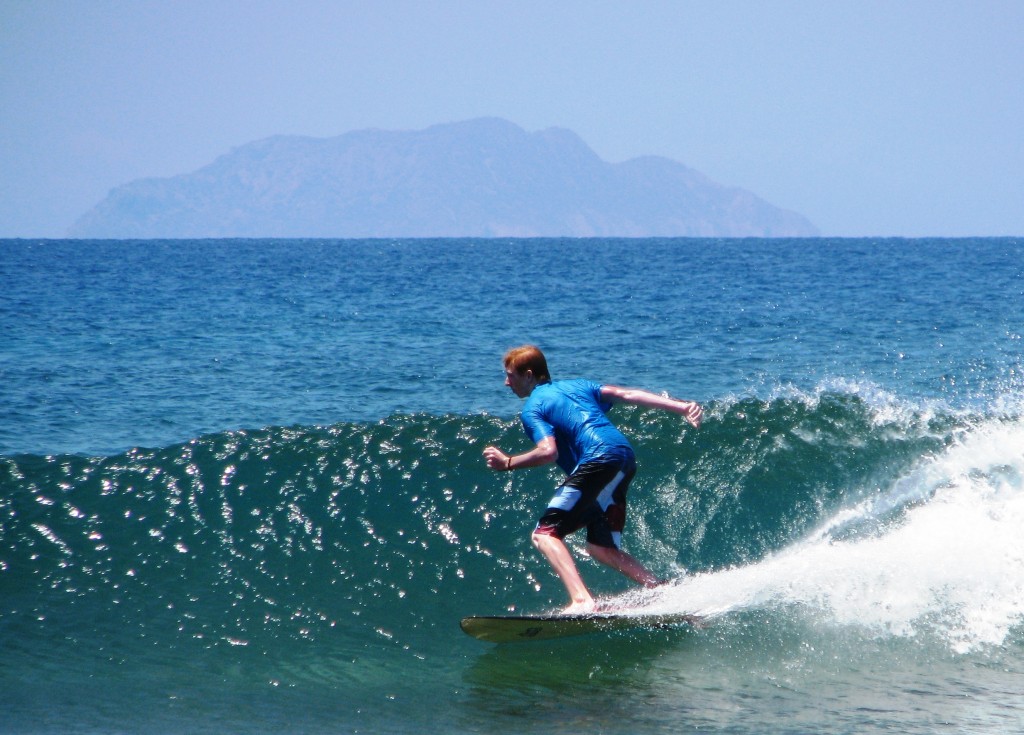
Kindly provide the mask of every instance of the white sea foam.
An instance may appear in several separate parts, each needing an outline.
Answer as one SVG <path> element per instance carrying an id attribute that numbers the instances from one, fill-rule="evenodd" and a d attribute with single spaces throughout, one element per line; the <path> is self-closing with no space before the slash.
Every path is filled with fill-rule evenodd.
<path id="1" fill-rule="evenodd" d="M 647 606 L 650 613 L 684 609 L 712 615 L 747 609 L 810 609 L 837 625 L 863 627 L 883 635 L 914 636 L 926 627 L 944 637 L 956 653 L 1001 643 L 1024 618 L 1024 419 L 1001 418 L 988 420 L 958 437 L 941 453 L 923 459 L 908 473 L 861 504 L 842 510 L 808 537 L 755 564 L 693 576 L 667 590 Z"/>

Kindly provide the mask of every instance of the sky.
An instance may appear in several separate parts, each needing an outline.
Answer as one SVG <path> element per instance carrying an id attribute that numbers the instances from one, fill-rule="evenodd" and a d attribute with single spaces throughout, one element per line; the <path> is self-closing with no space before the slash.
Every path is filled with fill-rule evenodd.
<path id="1" fill-rule="evenodd" d="M 187 174 L 246 143 L 282 133 L 327 138 L 362 129 L 410 130 L 487 116 L 504 118 L 531 132 L 556 127 L 571 129 L 609 163 L 654 154 L 683 163 L 721 184 L 745 188 L 776 206 L 801 213 L 826 236 L 1024 236 L 1024 1 L 1020 0 L 450 0 L 279 0 L 0 0 L 0 237 L 59 237 L 114 187 L 136 179 Z"/>

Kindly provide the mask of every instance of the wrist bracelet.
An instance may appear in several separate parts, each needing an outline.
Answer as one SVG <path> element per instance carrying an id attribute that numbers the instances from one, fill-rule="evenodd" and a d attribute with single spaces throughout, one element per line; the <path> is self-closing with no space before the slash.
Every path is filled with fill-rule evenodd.
<path id="1" fill-rule="evenodd" d="M 506 471 L 511 471 L 512 468 L 511 465 L 512 456 L 508 456 L 507 459 L 506 467 Z"/>

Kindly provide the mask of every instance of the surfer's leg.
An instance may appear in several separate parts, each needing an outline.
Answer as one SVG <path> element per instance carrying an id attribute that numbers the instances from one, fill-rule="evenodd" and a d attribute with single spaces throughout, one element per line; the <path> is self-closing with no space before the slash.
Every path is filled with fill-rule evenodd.
<path id="1" fill-rule="evenodd" d="M 589 542 L 587 546 L 588 553 L 596 560 L 618 571 L 644 587 L 652 588 L 661 585 L 663 581 L 652 573 L 636 559 L 626 552 L 612 546 L 600 546 Z"/>
<path id="2" fill-rule="evenodd" d="M 618 571 L 634 581 L 649 588 L 658 586 L 664 582 L 657 577 L 640 562 L 620 548 L 622 534 L 626 521 L 628 489 L 636 471 L 635 462 L 631 460 L 623 463 L 615 476 L 603 488 L 596 500 L 602 512 L 597 518 L 592 518 L 587 527 L 587 551 L 594 559 Z"/>
<path id="3" fill-rule="evenodd" d="M 595 605 L 593 598 L 584 583 L 570 552 L 563 539 L 586 525 L 602 518 L 600 509 L 593 499 L 599 489 L 592 480 L 595 470 L 601 471 L 600 466 L 585 465 L 574 473 L 560 486 L 540 519 L 531 539 L 534 546 L 543 554 L 563 583 L 572 603 L 562 612 L 571 613 L 591 612 Z"/>
<path id="4" fill-rule="evenodd" d="M 560 538 L 549 534 L 535 532 L 532 536 L 532 543 L 546 558 L 563 583 L 573 603 L 563 611 L 572 613 L 581 612 L 589 612 L 593 610 L 595 604 L 592 596 L 584 583 L 568 548 Z"/>

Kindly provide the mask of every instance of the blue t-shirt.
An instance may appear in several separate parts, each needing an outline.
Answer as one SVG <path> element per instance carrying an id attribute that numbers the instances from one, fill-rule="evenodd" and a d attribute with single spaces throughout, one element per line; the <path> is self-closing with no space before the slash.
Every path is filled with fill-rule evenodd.
<path id="1" fill-rule="evenodd" d="M 595 461 L 627 460 L 633 457 L 633 450 L 627 439 L 609 420 L 606 415 L 612 404 L 601 399 L 601 384 L 583 379 L 571 379 L 537 385 L 526 400 L 521 416 L 522 423 L 529 438 L 536 443 L 549 436 L 554 436 L 558 451 L 558 465 L 570 475 L 580 464 Z"/>

